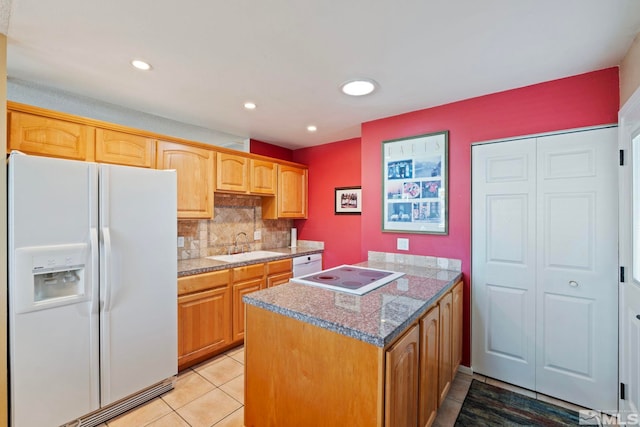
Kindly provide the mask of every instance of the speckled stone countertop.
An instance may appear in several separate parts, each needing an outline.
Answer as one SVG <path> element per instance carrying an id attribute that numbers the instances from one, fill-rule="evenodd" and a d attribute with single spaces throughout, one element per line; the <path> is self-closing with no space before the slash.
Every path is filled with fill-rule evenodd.
<path id="1" fill-rule="evenodd" d="M 178 261 L 177 267 L 178 273 L 178 277 L 181 277 L 237 267 L 295 257 L 305 255 L 317 253 L 322 253 L 325 249 L 309 247 L 302 247 L 292 248 L 288 247 L 286 248 L 268 249 L 268 251 L 281 253 L 283 255 L 262 258 L 249 261 L 237 262 L 230 263 L 206 258 L 201 258 Z"/>
<path id="2" fill-rule="evenodd" d="M 447 291 L 461 278 L 461 271 L 456 271 L 376 261 L 368 261 L 354 265 L 406 273 L 402 277 L 361 296 L 293 282 L 249 294 L 242 298 L 245 303 L 290 317 L 384 348 L 390 344 L 414 322 L 418 319 Z"/>

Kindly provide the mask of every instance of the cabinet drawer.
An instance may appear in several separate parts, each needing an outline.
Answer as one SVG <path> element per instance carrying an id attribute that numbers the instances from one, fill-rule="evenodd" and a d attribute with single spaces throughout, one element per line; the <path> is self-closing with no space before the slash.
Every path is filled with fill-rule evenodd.
<path id="1" fill-rule="evenodd" d="M 230 270 L 222 270 L 213 272 L 207 273 L 184 277 L 178 279 L 178 295 L 181 295 L 208 289 L 220 287 L 228 285 L 230 280 Z"/>
<path id="2" fill-rule="evenodd" d="M 256 278 L 260 278 L 264 276 L 265 264 L 261 263 L 262 264 L 257 264 L 240 267 L 233 268 L 233 282 L 236 282 L 248 280 Z"/>
<path id="3" fill-rule="evenodd" d="M 267 264 L 267 275 L 271 275 L 275 274 L 288 272 L 292 271 L 292 259 L 283 259 L 285 260 L 272 261 Z"/>

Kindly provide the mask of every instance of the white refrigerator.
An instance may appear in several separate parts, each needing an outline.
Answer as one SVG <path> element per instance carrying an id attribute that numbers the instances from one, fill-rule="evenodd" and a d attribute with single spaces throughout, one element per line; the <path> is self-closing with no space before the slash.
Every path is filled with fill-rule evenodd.
<path id="1" fill-rule="evenodd" d="M 13 427 L 36 427 L 57 426 L 77 420 L 80 426 L 96 425 L 172 388 L 177 370 L 177 250 L 176 171 L 156 170 L 32 156 L 14 152 L 9 157 L 8 177 L 10 419 Z"/>

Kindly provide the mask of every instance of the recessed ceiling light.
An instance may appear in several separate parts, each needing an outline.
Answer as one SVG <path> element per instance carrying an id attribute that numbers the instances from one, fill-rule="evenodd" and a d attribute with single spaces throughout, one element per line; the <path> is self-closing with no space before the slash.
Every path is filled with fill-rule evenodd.
<path id="1" fill-rule="evenodd" d="M 140 60 L 132 60 L 131 63 L 134 67 L 140 70 L 147 71 L 151 69 L 152 68 L 150 64 L 144 61 Z"/>
<path id="2" fill-rule="evenodd" d="M 377 85 L 373 80 L 369 79 L 356 79 L 345 82 L 341 86 L 342 92 L 348 95 L 353 96 L 361 96 L 366 95 L 372 93 L 376 89 Z"/>
<path id="3" fill-rule="evenodd" d="M 317 127 L 314 125 L 310 125 L 306 127 L 309 132 L 315 132 L 317 131 Z"/>
<path id="4" fill-rule="evenodd" d="M 257 105 L 255 103 L 251 102 L 245 102 L 244 104 L 244 108 L 248 110 L 252 110 L 256 109 Z"/>

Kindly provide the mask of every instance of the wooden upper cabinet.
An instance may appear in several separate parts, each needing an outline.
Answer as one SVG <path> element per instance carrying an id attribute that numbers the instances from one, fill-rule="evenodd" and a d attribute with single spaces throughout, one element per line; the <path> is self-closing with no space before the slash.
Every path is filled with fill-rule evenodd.
<path id="1" fill-rule="evenodd" d="M 286 165 L 278 165 L 277 217 L 282 218 L 307 218 L 307 169 Z"/>
<path id="2" fill-rule="evenodd" d="M 8 150 L 19 150 L 25 153 L 78 160 L 93 160 L 92 156 L 94 140 L 94 127 L 72 122 L 19 112 L 11 111 L 9 121 L 9 133 Z"/>
<path id="3" fill-rule="evenodd" d="M 213 200 L 214 152 L 210 150 L 179 144 L 162 141 L 157 142 L 157 156 L 156 165 L 157 169 L 173 169 L 177 170 L 178 218 L 213 218 Z"/>
<path id="4" fill-rule="evenodd" d="M 217 154 L 216 191 L 227 191 L 245 193 L 249 191 L 248 177 L 249 159 L 243 156 L 218 152 Z"/>
<path id="5" fill-rule="evenodd" d="M 109 163 L 142 167 L 151 168 L 155 168 L 155 139 L 140 136 L 121 132 L 97 128 L 95 139 L 95 158 L 97 162 Z"/>
<path id="6" fill-rule="evenodd" d="M 249 171 L 250 173 L 250 191 L 252 194 L 271 195 L 276 195 L 277 177 L 277 165 L 273 162 L 255 159 L 251 159 Z"/>

